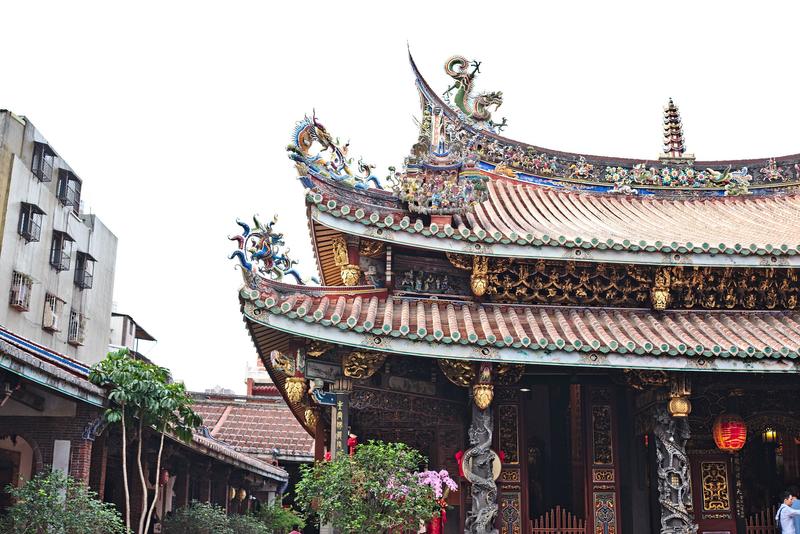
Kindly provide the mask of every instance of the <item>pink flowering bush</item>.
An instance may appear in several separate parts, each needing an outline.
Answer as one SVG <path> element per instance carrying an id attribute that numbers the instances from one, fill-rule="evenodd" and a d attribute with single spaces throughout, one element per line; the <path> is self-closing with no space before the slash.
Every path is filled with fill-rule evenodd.
<path id="1" fill-rule="evenodd" d="M 357 447 L 353 455 L 343 454 L 331 461 L 317 462 L 312 466 L 301 466 L 301 479 L 295 487 L 296 502 L 317 525 L 330 523 L 344 534 L 382 533 L 392 529 L 411 529 L 416 531 L 421 522 L 428 521 L 441 513 L 441 497 L 443 486 L 450 487 L 451 479 L 440 476 L 442 472 L 419 473 L 419 469 L 427 460 L 417 451 L 401 443 L 389 443 L 371 441 Z"/>
<path id="2" fill-rule="evenodd" d="M 434 497 L 437 499 L 441 499 L 444 495 L 444 488 L 447 488 L 451 491 L 457 491 L 458 487 L 457 483 L 450 477 L 447 470 L 435 471 L 428 470 L 417 473 L 418 480 L 420 484 L 430 486 L 434 493 Z"/>

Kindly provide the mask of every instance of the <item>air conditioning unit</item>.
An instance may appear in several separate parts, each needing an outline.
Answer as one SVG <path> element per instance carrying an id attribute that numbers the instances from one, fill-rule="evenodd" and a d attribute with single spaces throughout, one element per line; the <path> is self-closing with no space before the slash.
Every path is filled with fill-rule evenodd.
<path id="1" fill-rule="evenodd" d="M 59 317 L 51 307 L 50 303 L 46 303 L 44 310 L 43 321 L 43 328 L 54 331 L 59 331 L 58 321 Z"/>

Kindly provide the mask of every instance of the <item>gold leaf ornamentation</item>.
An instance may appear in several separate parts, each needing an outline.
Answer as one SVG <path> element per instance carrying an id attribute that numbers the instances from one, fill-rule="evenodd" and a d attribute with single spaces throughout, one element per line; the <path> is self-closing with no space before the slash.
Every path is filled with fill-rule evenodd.
<path id="1" fill-rule="evenodd" d="M 490 406 L 494 396 L 493 387 L 491 384 L 475 384 L 473 387 L 473 398 L 476 405 L 480 410 L 485 410 Z"/>
<path id="2" fill-rule="evenodd" d="M 306 390 L 306 382 L 304 377 L 287 377 L 285 383 L 285 388 L 288 400 L 295 404 L 299 403 L 302 399 Z"/>
<path id="3" fill-rule="evenodd" d="M 369 351 L 353 351 L 343 356 L 342 365 L 345 376 L 356 379 L 367 379 L 374 375 L 384 362 L 386 357 L 386 353 Z"/>
<path id="4" fill-rule="evenodd" d="M 476 379 L 476 372 L 472 363 L 468 361 L 458 360 L 439 359 L 438 361 L 440 368 L 449 381 L 458 386 L 463 387 L 469 386 Z"/>

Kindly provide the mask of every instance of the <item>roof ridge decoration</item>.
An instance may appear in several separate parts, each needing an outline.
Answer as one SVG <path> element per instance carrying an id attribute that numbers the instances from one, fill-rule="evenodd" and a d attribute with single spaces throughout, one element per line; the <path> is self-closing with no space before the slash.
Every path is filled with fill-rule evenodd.
<path id="1" fill-rule="evenodd" d="M 591 192 L 624 194 L 714 196 L 741 196 L 757 191 L 759 195 L 800 185 L 800 154 L 788 157 L 725 162 L 695 162 L 694 154 L 685 153 L 685 141 L 678 107 L 671 99 L 665 109 L 664 123 L 665 151 L 657 162 L 627 158 L 615 158 L 591 156 L 546 149 L 498 136 L 499 124 L 491 122 L 491 117 L 476 121 L 468 96 L 474 87 L 474 77 L 479 72 L 480 62 L 468 60 L 462 56 L 453 56 L 446 62 L 445 71 L 455 82 L 440 98 L 422 77 L 413 60 L 409 55 L 423 103 L 423 119 L 420 123 L 420 138 L 411 149 L 410 163 L 423 158 L 428 147 L 431 154 L 441 153 L 444 147 L 437 143 L 425 143 L 435 137 L 442 138 L 444 133 L 468 149 L 478 159 L 477 168 L 538 185 Z M 431 119 L 440 116 L 439 124 L 431 124 Z M 748 167 L 759 169 L 758 173 L 750 174 Z M 455 90 L 454 106 L 449 95 Z M 498 105 L 502 102 L 502 93 L 498 92 Z M 486 117 L 485 113 L 478 113 L 478 117 Z"/>
<path id="2" fill-rule="evenodd" d="M 678 107 L 674 103 L 671 97 L 664 109 L 663 131 L 664 139 L 663 152 L 658 160 L 663 162 L 682 163 L 690 163 L 694 161 L 694 155 L 686 153 L 684 137 L 681 118 Z"/>
<path id="3" fill-rule="evenodd" d="M 507 120 L 504 116 L 501 122 L 497 123 L 492 120 L 492 114 L 490 109 L 493 105 L 496 111 L 503 103 L 503 96 L 502 91 L 485 92 L 473 94 L 475 77 L 480 71 L 481 61 L 470 61 L 458 54 L 449 58 L 445 63 L 444 68 L 447 75 L 454 79 L 454 83 L 443 93 L 444 101 L 451 104 L 450 96 L 452 92 L 456 91 L 454 98 L 455 109 L 459 112 L 460 117 L 476 127 L 493 131 L 502 131 L 507 125 Z"/>
<path id="4" fill-rule="evenodd" d="M 315 277 L 303 278 L 294 267 L 298 262 L 289 257 L 290 248 L 285 248 L 285 241 L 282 233 L 273 230 L 278 218 L 276 214 L 269 223 L 263 224 L 255 214 L 253 218 L 254 228 L 237 218 L 237 223 L 242 229 L 242 234 L 227 237 L 229 240 L 237 242 L 239 248 L 230 254 L 229 259 L 237 258 L 246 280 L 252 288 L 257 287 L 257 277 L 280 281 L 286 276 L 292 276 L 299 285 L 306 285 L 309 281 L 319 285 L 319 280 Z"/>
<path id="5" fill-rule="evenodd" d="M 353 160 L 348 154 L 350 142 L 343 143 L 338 137 L 334 138 L 313 114 L 311 118 L 307 116 L 296 124 L 292 136 L 291 142 L 287 147 L 288 157 L 294 161 L 301 181 L 306 188 L 312 188 L 313 184 L 309 177 L 309 172 L 322 177 L 358 190 L 365 190 L 370 188 L 370 184 L 377 189 L 382 190 L 383 186 L 377 176 L 372 173 L 376 166 L 364 162 L 363 158 L 359 158 L 357 165 L 360 176 L 353 173 L 351 167 Z M 317 151 L 313 153 L 314 147 L 318 147 Z"/>

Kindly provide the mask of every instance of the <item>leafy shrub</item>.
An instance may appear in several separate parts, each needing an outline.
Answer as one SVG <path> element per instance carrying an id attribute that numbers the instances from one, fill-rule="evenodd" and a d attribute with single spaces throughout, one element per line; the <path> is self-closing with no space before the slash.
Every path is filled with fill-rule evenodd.
<path id="1" fill-rule="evenodd" d="M 316 522 L 329 523 L 344 533 L 379 532 L 406 527 L 416 530 L 421 521 L 426 521 L 439 514 L 440 508 L 430 485 L 422 483 L 416 471 L 425 463 L 425 458 L 417 451 L 401 443 L 386 443 L 378 441 L 371 441 L 358 447 L 353 456 L 341 455 L 331 461 L 317 462 L 312 466 L 301 466 L 301 479 L 296 487 L 297 501 L 305 513 L 316 512 Z"/>
<path id="2" fill-rule="evenodd" d="M 229 519 L 224 509 L 216 505 L 194 501 L 188 506 L 180 508 L 163 521 L 163 534 L 236 534 L 229 524 Z"/>
<path id="3" fill-rule="evenodd" d="M 0 532 L 23 534 L 57 533 L 62 534 L 124 534 L 126 530 L 120 515 L 112 504 L 104 503 L 97 499 L 97 495 L 80 482 L 66 475 L 62 471 L 55 470 L 38 474 L 20 488 L 7 486 L 6 490 L 16 502 L 8 511 L 7 516 L 0 521 Z"/>
<path id="4" fill-rule="evenodd" d="M 289 532 L 296 526 L 302 527 L 305 526 L 305 520 L 292 510 L 285 508 L 277 503 L 273 505 L 262 507 L 258 514 L 258 518 L 269 528 L 270 532 Z"/>
<path id="5" fill-rule="evenodd" d="M 251 515 L 234 515 L 229 517 L 229 524 L 231 531 L 235 534 L 273 534 L 273 529 L 269 528 L 259 519 Z"/>

